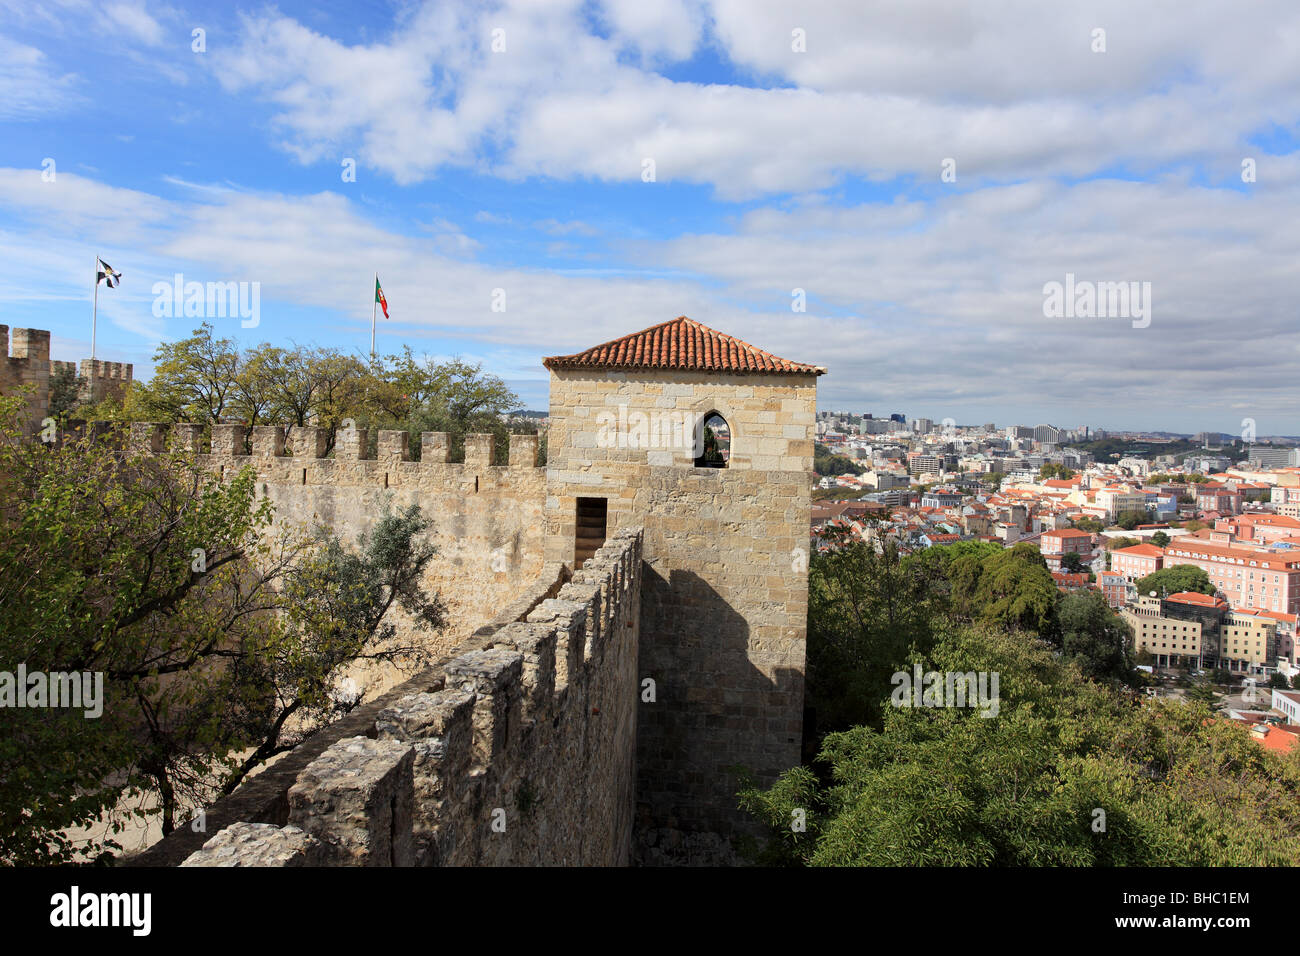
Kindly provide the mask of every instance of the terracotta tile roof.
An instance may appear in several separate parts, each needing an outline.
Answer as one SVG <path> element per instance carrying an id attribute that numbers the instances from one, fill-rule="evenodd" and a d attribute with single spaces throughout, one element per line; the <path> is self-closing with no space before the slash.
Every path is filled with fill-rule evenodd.
<path id="1" fill-rule="evenodd" d="M 710 328 L 685 316 L 675 319 L 571 355 L 543 358 L 543 365 L 549 369 L 667 369 L 768 374 L 825 374 L 825 367 L 795 362 L 779 357 L 743 341 Z"/>
<path id="2" fill-rule="evenodd" d="M 1166 553 L 1158 547 L 1146 544 L 1139 544 L 1132 546 L 1115 550 L 1112 554 L 1119 554 L 1132 555 L 1146 557 L 1157 557 L 1162 556 Z"/>
<path id="3" fill-rule="evenodd" d="M 1172 540 L 1165 554 L 1170 558 L 1190 558 L 1205 560 L 1201 555 L 1213 558 L 1226 559 L 1228 562 L 1273 570 L 1287 571 L 1300 569 L 1300 555 L 1253 550 L 1219 543 L 1200 540 L 1190 541 L 1185 544 L 1181 543 L 1186 536 Z"/>
<path id="4" fill-rule="evenodd" d="M 1221 598 L 1197 592 L 1177 592 L 1168 596 L 1168 600 L 1186 604 L 1210 607 L 1224 606 L 1225 602 Z"/>
<path id="5" fill-rule="evenodd" d="M 1086 573 L 1075 573 L 1055 571 L 1050 573 L 1059 589 L 1074 587 L 1084 587 L 1088 585 L 1088 577 Z"/>

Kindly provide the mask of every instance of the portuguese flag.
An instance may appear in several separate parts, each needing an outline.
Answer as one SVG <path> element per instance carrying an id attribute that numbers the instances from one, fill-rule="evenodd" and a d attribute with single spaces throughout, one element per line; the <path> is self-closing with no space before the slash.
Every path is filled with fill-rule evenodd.
<path id="1" fill-rule="evenodd" d="M 375 294 L 375 302 L 382 308 L 385 319 L 389 318 L 387 302 L 377 277 L 376 275 Z"/>

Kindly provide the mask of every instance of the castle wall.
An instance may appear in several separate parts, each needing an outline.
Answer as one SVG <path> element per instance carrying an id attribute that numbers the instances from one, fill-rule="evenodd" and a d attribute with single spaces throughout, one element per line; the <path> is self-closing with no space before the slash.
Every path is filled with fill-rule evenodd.
<path id="1" fill-rule="evenodd" d="M 97 402 L 111 395 L 121 400 L 133 374 L 133 364 L 87 359 L 82 360 L 79 371 L 74 363 L 50 359 L 50 332 L 46 330 L 21 329 L 0 325 L 0 395 L 15 393 L 25 385 L 33 388 L 29 403 L 29 421 L 34 429 L 48 415 L 50 400 L 50 377 L 58 370 L 71 370 L 79 373 L 81 385 L 78 396 L 84 401 Z M 11 342 L 13 354 L 8 354 Z"/>
<path id="2" fill-rule="evenodd" d="M 447 463 L 447 436 L 442 433 L 424 433 L 421 461 L 410 461 L 406 432 L 380 430 L 377 459 L 361 459 L 368 437 L 364 429 L 338 434 L 335 458 L 323 458 L 326 435 L 324 428 L 257 426 L 216 425 L 212 427 L 211 453 L 198 456 L 202 465 L 228 478 L 249 464 L 258 471 L 258 491 L 272 502 L 277 527 L 293 526 L 306 529 L 318 522 L 336 532 L 348 545 L 375 526 L 386 502 L 394 512 L 416 502 L 433 522 L 429 540 L 439 549 L 422 583 L 440 595 L 447 607 L 447 626 L 440 638 L 411 631 L 399 607 L 392 610 L 401 637 L 414 637 L 439 652 L 489 620 L 536 579 L 543 565 L 543 514 L 546 470 L 537 466 L 537 436 L 512 435 L 508 463 L 493 463 L 491 435 L 467 436 L 465 463 Z M 161 427 L 137 422 L 137 432 L 159 435 Z M 137 439 L 158 444 L 156 438 Z"/>
<path id="3" fill-rule="evenodd" d="M 0 394 L 11 395 L 27 385 L 34 389 L 29 402 L 29 421 L 34 429 L 47 414 L 49 405 L 50 347 L 50 331 L 14 328 L 11 334 L 8 326 L 0 325 Z"/>
<path id="4" fill-rule="evenodd" d="M 78 372 L 81 384 L 78 396 L 82 401 L 96 403 L 111 396 L 119 401 L 123 399 L 126 387 L 132 381 L 133 365 L 129 363 L 113 362 L 87 358 L 82 360 Z"/>
<path id="5" fill-rule="evenodd" d="M 476 638 L 463 653 L 418 677 L 339 729 L 310 762 L 296 769 L 291 784 L 250 803 L 247 794 L 270 786 L 260 777 L 211 809 L 208 819 L 221 820 L 221 830 L 185 860 L 185 866 L 308 865 L 625 865 L 629 860 L 632 837 L 636 750 L 636 682 L 642 571 L 642 535 L 630 528 L 604 546 L 556 595 L 537 604 L 526 618 Z M 194 846 L 196 836 L 180 830 L 135 862 L 157 865 Z"/>
<path id="6" fill-rule="evenodd" d="M 573 561 L 577 497 L 607 497 L 608 530 L 644 525 L 646 570 L 642 591 L 640 677 L 656 681 L 656 702 L 639 703 L 637 854 L 641 862 L 721 862 L 730 856 L 723 837 L 754 828 L 736 808 L 734 766 L 745 766 L 765 783 L 800 763 L 807 600 L 807 553 L 815 411 L 815 375 L 733 375 L 692 372 L 552 372 L 546 527 L 546 560 Z M 637 412 L 663 423 L 670 413 L 715 411 L 723 414 L 731 428 L 731 459 L 726 469 L 696 468 L 692 436 L 670 448 L 661 433 L 656 447 L 619 447 L 618 434 L 636 435 Z"/>

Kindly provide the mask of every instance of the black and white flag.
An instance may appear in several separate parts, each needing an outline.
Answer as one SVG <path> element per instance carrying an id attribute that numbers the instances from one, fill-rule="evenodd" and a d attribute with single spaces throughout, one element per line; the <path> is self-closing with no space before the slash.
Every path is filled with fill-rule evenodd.
<path id="1" fill-rule="evenodd" d="M 121 274 L 115 271 L 106 263 L 101 259 L 97 259 L 98 265 L 97 283 L 106 280 L 109 288 L 116 288 L 120 282 Z"/>

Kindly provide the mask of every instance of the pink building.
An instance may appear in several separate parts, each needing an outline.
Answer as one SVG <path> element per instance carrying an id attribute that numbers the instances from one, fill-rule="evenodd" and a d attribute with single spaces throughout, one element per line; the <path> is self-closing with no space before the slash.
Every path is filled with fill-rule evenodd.
<path id="1" fill-rule="evenodd" d="M 1045 531 L 1040 535 L 1039 548 L 1050 571 L 1057 571 L 1061 569 L 1064 555 L 1072 553 L 1080 555 L 1081 560 L 1086 564 L 1091 562 L 1093 556 L 1092 535 L 1087 532 L 1072 528 Z"/>
<path id="2" fill-rule="evenodd" d="M 1140 544 L 1111 552 L 1111 571 L 1123 575 L 1126 580 L 1133 582 L 1162 568 L 1164 564 L 1165 551 L 1156 546 L 1148 544 Z"/>
<path id="3" fill-rule="evenodd" d="M 1300 553 L 1269 552 L 1186 536 L 1171 541 L 1164 554 L 1164 566 L 1191 564 L 1206 571 L 1211 583 L 1224 594 L 1233 608 L 1255 608 L 1292 614 L 1300 613 Z"/>

